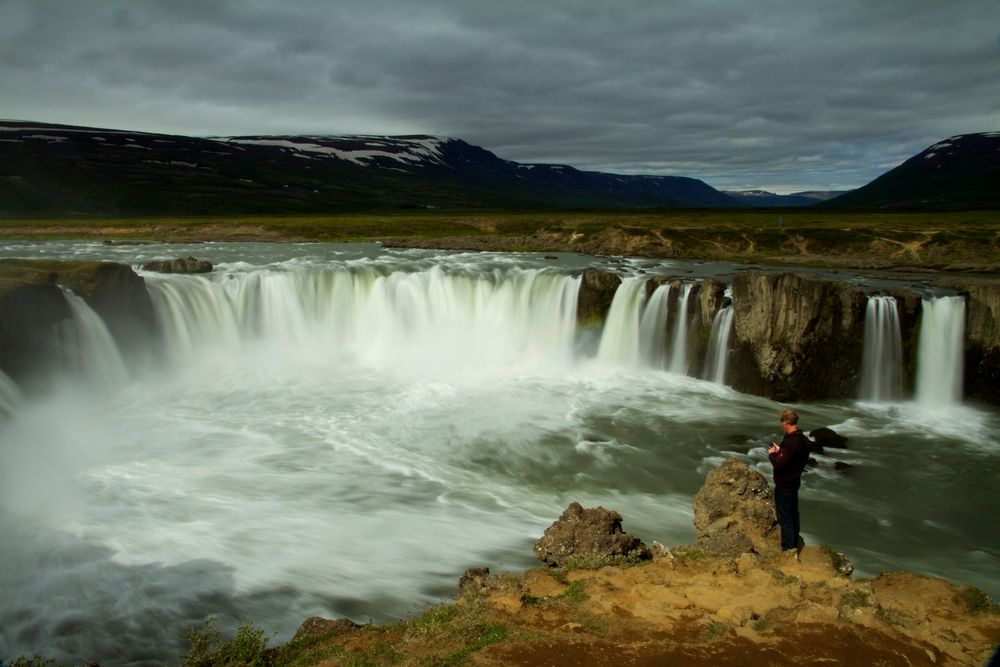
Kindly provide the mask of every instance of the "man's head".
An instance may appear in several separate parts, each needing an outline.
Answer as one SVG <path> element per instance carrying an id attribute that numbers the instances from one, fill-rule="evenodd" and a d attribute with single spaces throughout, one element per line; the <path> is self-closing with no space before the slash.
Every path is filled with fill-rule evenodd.
<path id="1" fill-rule="evenodd" d="M 794 432 L 798 428 L 797 425 L 799 417 L 797 412 L 793 409 L 787 408 L 781 412 L 780 419 L 781 426 L 786 433 Z"/>

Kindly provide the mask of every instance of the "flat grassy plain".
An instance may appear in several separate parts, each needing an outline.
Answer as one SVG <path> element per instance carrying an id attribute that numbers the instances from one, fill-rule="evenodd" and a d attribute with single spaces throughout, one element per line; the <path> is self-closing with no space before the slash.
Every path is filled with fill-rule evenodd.
<path id="1" fill-rule="evenodd" d="M 86 239 L 175 242 L 212 241 L 327 242 L 380 241 L 393 246 L 488 250 L 572 251 L 599 254 L 841 266 L 868 268 L 913 268 L 992 272 L 1000 268 L 1000 211 L 973 211 L 955 212 L 830 210 L 819 208 L 794 209 L 658 209 L 598 211 L 419 211 L 282 216 L 219 216 L 118 218 L 96 217 L 0 219 L 0 239 Z"/>

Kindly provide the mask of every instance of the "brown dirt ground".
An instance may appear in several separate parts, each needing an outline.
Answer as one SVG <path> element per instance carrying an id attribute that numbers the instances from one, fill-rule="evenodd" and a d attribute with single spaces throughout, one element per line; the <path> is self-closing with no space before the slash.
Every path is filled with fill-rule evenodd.
<path id="1" fill-rule="evenodd" d="M 377 630 L 363 628 L 329 640 L 338 653 L 317 665 L 380 664 L 412 665 L 447 664 L 554 666 L 608 665 L 634 667 L 658 665 L 985 665 L 1000 639 L 1000 616 L 995 607 L 970 610 L 962 595 L 970 590 L 941 580 L 907 573 L 885 573 L 871 579 L 855 581 L 836 572 L 828 551 L 806 546 L 798 559 L 778 554 L 765 557 L 745 554 L 736 559 L 680 551 L 634 567 L 607 566 L 599 570 L 536 570 L 492 578 L 481 592 L 458 599 L 450 626 L 418 631 L 406 622 Z M 504 640 L 470 650 L 467 637 L 482 627 L 505 627 Z"/>

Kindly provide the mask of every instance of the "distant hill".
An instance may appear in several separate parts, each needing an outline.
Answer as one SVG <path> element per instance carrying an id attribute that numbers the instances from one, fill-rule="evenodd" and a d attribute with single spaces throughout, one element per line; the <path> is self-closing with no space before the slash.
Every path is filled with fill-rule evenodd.
<path id="1" fill-rule="evenodd" d="M 759 207 L 788 207 L 809 206 L 845 193 L 847 191 L 807 191 L 781 195 L 763 190 L 745 190 L 741 191 L 724 191 L 725 194 L 746 206 Z"/>
<path id="2" fill-rule="evenodd" d="M 168 214 L 304 213 L 411 208 L 591 208 L 738 206 L 738 202 L 697 179 L 668 176 L 630 176 L 583 171 L 564 165 L 522 164 L 501 159 L 489 151 L 458 139 L 424 136 L 253 136 L 201 138 L 17 121 L 0 121 L 0 215 L 145 215 Z"/>
<path id="3" fill-rule="evenodd" d="M 825 202 L 823 206 L 850 208 L 918 208 L 951 210 L 1000 208 L 1000 132 L 993 132 L 953 136 L 935 144 L 864 186 Z"/>

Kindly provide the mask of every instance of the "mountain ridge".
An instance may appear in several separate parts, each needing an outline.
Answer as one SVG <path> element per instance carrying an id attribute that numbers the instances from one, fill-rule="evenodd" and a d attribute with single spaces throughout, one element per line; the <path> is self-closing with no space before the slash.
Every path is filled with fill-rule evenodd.
<path id="1" fill-rule="evenodd" d="M 71 215 L 293 213 L 420 208 L 621 208 L 735 206 L 737 202 L 697 179 L 673 176 L 630 176 L 578 170 L 567 165 L 521 164 L 501 158 L 485 149 L 455 138 L 424 135 L 251 135 L 228 137 L 197 137 L 18 121 L 0 121 L 0 214 L 48 214 Z"/>
<path id="2" fill-rule="evenodd" d="M 844 208 L 910 208 L 948 210 L 1000 209 L 1000 132 L 984 132 L 952 136 L 937 142 L 862 187 L 824 202 L 820 206 Z"/>

